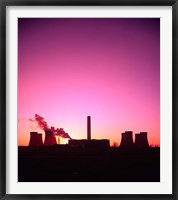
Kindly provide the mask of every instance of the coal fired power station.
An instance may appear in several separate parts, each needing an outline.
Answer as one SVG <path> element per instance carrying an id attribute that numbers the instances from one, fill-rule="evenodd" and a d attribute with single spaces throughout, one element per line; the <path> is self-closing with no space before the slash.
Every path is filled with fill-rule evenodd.
<path id="1" fill-rule="evenodd" d="M 72 139 L 69 135 L 69 134 L 65 132 L 63 128 L 58 129 L 60 128 L 55 129 L 54 127 L 49 127 L 42 117 L 38 116 L 39 120 L 42 119 L 39 124 L 42 125 L 40 124 L 44 125 L 42 127 L 45 133 L 45 135 L 44 144 L 42 138 L 42 133 L 34 132 L 30 132 L 30 140 L 29 145 L 30 147 L 37 146 L 48 146 L 59 145 L 60 143 L 60 137 L 69 139 L 67 144 L 65 144 L 69 147 L 76 148 L 109 148 L 110 146 L 110 141 L 107 139 L 92 139 L 91 134 L 91 117 L 87 115 L 87 130 L 86 139 Z M 135 133 L 135 140 L 134 142 L 133 135 L 133 131 L 126 131 L 122 133 L 121 132 L 121 137 L 120 148 L 126 149 L 133 148 L 139 148 L 143 149 L 145 148 L 149 148 L 148 138 L 147 137 L 148 133 L 146 132 Z"/>
<path id="2" fill-rule="evenodd" d="M 108 139 L 91 139 L 91 117 L 89 116 L 87 116 L 87 139 L 73 139 L 62 129 L 56 129 L 53 127 L 49 128 L 48 126 L 44 131 L 45 131 L 45 137 L 44 142 L 43 144 L 42 138 L 42 134 L 40 134 L 37 132 L 30 132 L 30 139 L 29 146 L 51 146 L 59 144 L 59 139 L 60 135 L 62 137 L 69 138 L 68 145 L 70 147 L 95 148 L 108 148 L 110 147 L 110 143 Z M 56 137 L 57 135 L 57 139 Z M 58 143 L 57 141 L 58 139 Z"/>

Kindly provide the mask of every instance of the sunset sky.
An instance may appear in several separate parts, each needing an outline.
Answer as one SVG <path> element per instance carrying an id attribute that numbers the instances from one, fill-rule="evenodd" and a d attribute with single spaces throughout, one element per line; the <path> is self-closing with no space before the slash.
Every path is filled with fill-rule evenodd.
<path id="1" fill-rule="evenodd" d="M 160 20 L 155 18 L 151 19 L 117 18 L 54 18 L 19 18 L 18 23 L 18 145 L 28 145 L 30 136 L 30 131 L 36 131 L 44 133 L 31 119 L 37 114 L 45 118 L 49 126 L 53 126 L 57 128 L 63 128 L 73 139 L 82 139 L 87 137 L 87 116 L 91 116 L 91 137 L 94 139 L 110 139 L 110 146 L 115 142 L 120 144 L 121 133 L 130 130 L 134 133 L 138 133 L 142 131 L 148 131 L 149 145 L 160 145 Z M 66 143 L 68 139 L 61 139 L 61 143 Z"/>

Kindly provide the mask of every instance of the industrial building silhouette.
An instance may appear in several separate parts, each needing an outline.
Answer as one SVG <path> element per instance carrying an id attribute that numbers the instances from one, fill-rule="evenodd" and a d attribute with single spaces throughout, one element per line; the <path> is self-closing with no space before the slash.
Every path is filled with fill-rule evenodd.
<path id="1" fill-rule="evenodd" d="M 87 116 L 87 139 L 82 139 L 78 140 L 74 139 L 69 140 L 69 145 L 70 147 L 79 148 L 108 148 L 110 147 L 110 143 L 109 140 L 105 139 L 100 140 L 96 139 L 91 139 L 91 117 L 89 116 Z"/>
<path id="2" fill-rule="evenodd" d="M 87 139 L 71 139 L 68 141 L 68 145 L 71 147 L 76 148 L 109 148 L 110 146 L 110 141 L 107 139 L 100 139 L 102 140 L 96 139 L 91 139 L 91 117 L 89 116 L 87 116 Z M 42 145 L 46 146 L 50 146 L 54 145 L 59 144 L 59 137 L 58 139 L 58 143 L 57 143 L 55 134 L 54 134 L 53 130 L 45 130 L 45 138 L 44 143 L 43 145 L 42 138 L 42 134 L 40 134 L 36 132 L 30 132 L 31 137 L 30 138 L 29 146 L 42 146 Z"/>
<path id="3" fill-rule="evenodd" d="M 40 128 L 45 131 L 44 133 L 30 132 L 30 141 L 28 147 L 23 146 L 19 146 L 18 151 L 18 181 L 21 182 L 160 182 L 160 147 L 150 147 L 148 141 L 148 132 L 136 132 L 129 130 L 124 131 L 119 133 L 118 138 L 120 141 L 120 145 L 111 147 L 109 139 L 94 139 L 94 132 L 92 135 L 91 122 L 91 118 L 89 115 L 86 120 L 86 139 L 72 139 L 65 134 L 60 133 L 56 130 L 64 130 L 62 129 L 56 129 L 48 126 Z M 62 144 L 58 141 L 61 137 L 68 138 L 68 144 Z M 130 170 L 131 166 L 133 170 Z"/>
<path id="4" fill-rule="evenodd" d="M 56 138 L 53 131 L 49 130 L 46 130 L 45 133 L 45 137 L 44 144 L 45 146 L 49 146 L 57 144 Z"/>
<path id="5" fill-rule="evenodd" d="M 135 134 L 135 146 L 139 148 L 148 148 L 149 146 L 148 140 L 147 137 L 147 132 L 140 132 L 139 134 Z"/>
<path id="6" fill-rule="evenodd" d="M 147 132 L 142 132 L 135 134 L 135 142 L 133 142 L 133 132 L 131 131 L 125 131 L 125 133 L 122 133 L 121 141 L 120 146 L 122 148 L 148 148 L 149 146 L 147 136 Z"/>
<path id="7" fill-rule="evenodd" d="M 42 134 L 37 132 L 30 132 L 30 139 L 29 146 L 43 146 L 41 145 L 47 146 L 51 146 L 57 144 L 55 135 L 54 134 L 52 131 L 46 130 L 45 133 L 45 139 L 43 144 L 42 138 Z"/>
<path id="8" fill-rule="evenodd" d="M 91 139 L 91 117 L 89 116 L 87 116 L 87 139 L 70 139 L 68 142 L 69 147 L 76 148 L 109 148 L 110 146 L 110 141 L 107 139 Z M 133 131 L 124 131 L 126 132 L 122 133 L 121 138 L 120 148 L 128 149 L 131 148 L 148 148 L 149 146 L 148 140 L 147 137 L 147 132 L 142 132 L 135 134 L 135 143 L 133 140 Z M 59 136 L 56 141 L 56 136 L 52 128 L 49 130 L 45 130 L 45 139 L 43 144 L 42 138 L 42 134 L 40 133 L 34 132 L 30 132 L 30 139 L 29 146 L 40 146 L 44 145 L 45 146 L 49 146 L 56 145 L 60 143 L 60 141 Z"/>
<path id="9" fill-rule="evenodd" d="M 133 139 L 133 132 L 131 131 L 127 131 L 124 133 L 122 133 L 122 137 L 120 147 L 125 147 L 130 148 L 134 146 Z"/>
<path id="10" fill-rule="evenodd" d="M 43 144 L 42 138 L 42 134 L 40 133 L 34 132 L 30 132 L 30 139 L 29 146 L 42 146 Z"/>

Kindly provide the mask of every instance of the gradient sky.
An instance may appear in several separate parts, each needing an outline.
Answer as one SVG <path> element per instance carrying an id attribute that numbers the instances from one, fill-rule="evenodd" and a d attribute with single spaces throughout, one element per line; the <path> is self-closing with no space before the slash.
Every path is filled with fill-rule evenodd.
<path id="1" fill-rule="evenodd" d="M 132 130 L 135 134 L 144 131 L 148 131 L 149 145 L 160 145 L 160 20 L 155 18 L 151 19 L 117 18 L 77 18 L 70 19 L 64 18 L 43 18 L 39 19 L 33 18 L 20 18 L 18 21 L 18 145 L 28 145 L 30 136 L 30 131 L 37 131 L 43 133 L 38 127 L 36 123 L 30 121 L 29 118 L 34 118 L 35 114 L 43 116 L 49 125 L 64 129 L 72 138 L 77 139 L 86 138 L 87 129 L 86 128 L 87 116 L 91 115 L 92 135 L 92 139 L 110 139 L 111 146 L 115 142 L 120 144 L 121 133 L 125 131 Z M 61 143 L 66 143 L 67 139 L 61 139 Z"/>

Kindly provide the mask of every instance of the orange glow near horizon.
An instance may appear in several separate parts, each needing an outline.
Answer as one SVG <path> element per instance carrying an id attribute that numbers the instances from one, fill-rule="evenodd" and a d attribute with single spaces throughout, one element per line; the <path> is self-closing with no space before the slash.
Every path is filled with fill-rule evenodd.
<path id="1" fill-rule="evenodd" d="M 44 143 L 45 136 L 45 132 L 41 129 L 38 126 L 36 122 L 31 123 L 28 119 L 24 119 L 22 120 L 24 125 L 25 124 L 27 125 L 22 127 L 26 127 L 24 130 L 20 125 L 22 122 L 19 122 L 19 139 L 18 142 L 19 146 L 28 146 L 30 138 L 30 133 L 31 131 L 35 131 L 39 133 L 42 133 L 43 141 Z M 109 131 L 101 132 L 101 127 L 99 130 L 99 128 L 94 131 L 92 127 L 91 135 L 91 139 L 109 139 L 110 141 L 110 146 L 111 146 L 116 143 L 117 143 L 118 147 L 120 145 L 121 135 L 121 133 L 126 131 L 128 130 L 123 130 L 119 132 L 118 131 L 114 133 L 114 129 L 107 130 Z M 73 138 L 71 139 L 86 139 L 87 137 L 87 132 L 86 121 L 85 124 L 85 128 L 84 126 L 80 129 L 76 127 L 76 131 L 78 129 L 78 134 L 76 133 L 72 134 L 68 134 Z M 153 136 L 157 134 L 150 134 L 148 131 L 148 141 L 150 146 L 160 146 L 159 143 L 159 138 L 155 138 L 157 137 Z M 60 137 L 60 144 L 68 144 L 68 139 Z M 144 130 L 138 130 L 137 129 L 133 130 L 129 129 L 129 130 L 133 131 L 133 140 L 135 140 L 135 133 L 139 133 L 140 132 Z M 58 136 L 56 136 L 56 140 L 58 143 L 58 139 L 57 141 Z M 75 137 L 72 136 L 75 135 Z M 96 135 L 97 137 L 94 136 Z"/>

